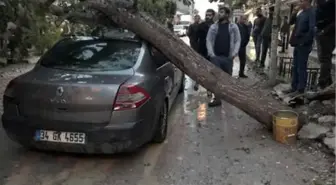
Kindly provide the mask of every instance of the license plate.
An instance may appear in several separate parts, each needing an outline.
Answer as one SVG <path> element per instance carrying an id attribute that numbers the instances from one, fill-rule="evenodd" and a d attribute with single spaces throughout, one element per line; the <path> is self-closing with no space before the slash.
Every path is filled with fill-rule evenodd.
<path id="1" fill-rule="evenodd" d="M 35 140 L 38 141 L 45 141 L 61 143 L 80 144 L 85 144 L 86 140 L 86 136 L 85 133 L 73 132 L 62 132 L 58 131 L 42 130 L 37 130 L 35 134 Z"/>

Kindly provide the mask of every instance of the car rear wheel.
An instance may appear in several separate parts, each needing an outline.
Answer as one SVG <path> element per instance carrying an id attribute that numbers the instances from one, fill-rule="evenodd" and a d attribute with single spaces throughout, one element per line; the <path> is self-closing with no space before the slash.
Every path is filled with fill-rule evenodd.
<path id="1" fill-rule="evenodd" d="M 155 143 L 163 143 L 167 136 L 168 120 L 168 110 L 166 101 L 161 108 L 159 118 L 157 125 L 158 123 L 158 125 L 155 131 L 154 136 L 152 141 Z"/>

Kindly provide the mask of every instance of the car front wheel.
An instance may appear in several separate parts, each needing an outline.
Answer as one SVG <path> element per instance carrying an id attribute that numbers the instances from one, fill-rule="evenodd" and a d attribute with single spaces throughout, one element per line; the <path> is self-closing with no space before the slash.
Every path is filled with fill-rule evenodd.
<path id="1" fill-rule="evenodd" d="M 155 131 L 154 136 L 152 141 L 155 143 L 163 143 L 167 136 L 168 124 L 168 106 L 166 101 L 161 108 L 157 127 Z"/>

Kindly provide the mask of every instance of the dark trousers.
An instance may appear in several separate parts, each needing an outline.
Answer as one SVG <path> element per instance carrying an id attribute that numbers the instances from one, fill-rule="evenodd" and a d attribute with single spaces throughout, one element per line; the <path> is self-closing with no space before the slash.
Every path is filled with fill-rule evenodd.
<path id="1" fill-rule="evenodd" d="M 211 64 L 212 63 L 223 70 L 225 72 L 231 75 L 232 75 L 233 67 L 233 63 L 232 59 L 227 58 L 229 57 L 221 56 L 215 56 L 210 59 Z"/>
<path id="2" fill-rule="evenodd" d="M 218 67 L 222 69 L 222 70 L 230 75 L 232 75 L 233 67 L 233 60 L 227 57 L 223 56 L 215 56 L 217 57 L 212 57 L 209 61 Z M 217 101 L 221 101 L 217 98 L 219 97 L 215 95 L 215 100 Z"/>
<path id="3" fill-rule="evenodd" d="M 322 35 L 317 37 L 318 59 L 319 57 L 320 67 L 320 74 L 318 82 L 320 88 L 324 88 L 332 84 L 331 67 L 332 69 L 332 53 L 335 47 L 335 34 L 332 34 L 328 35 Z"/>
<path id="4" fill-rule="evenodd" d="M 265 62 L 268 50 L 270 46 L 271 39 L 269 38 L 263 38 L 262 41 L 262 50 L 260 64 L 263 68 L 265 66 Z"/>
<path id="5" fill-rule="evenodd" d="M 240 63 L 239 75 L 243 75 L 245 70 L 246 60 L 246 45 L 245 47 L 241 47 L 238 54 L 239 59 Z"/>
<path id="6" fill-rule="evenodd" d="M 293 60 L 292 73 L 292 81 L 291 86 L 293 91 L 295 91 L 304 92 L 307 82 L 307 72 L 308 58 L 312 48 L 311 44 L 310 46 L 298 46 L 294 48 Z"/>
<path id="7" fill-rule="evenodd" d="M 287 50 L 286 45 L 286 39 L 287 35 L 285 34 L 281 36 L 281 40 L 282 44 L 281 42 L 282 50 L 280 51 L 285 52 L 286 48 Z"/>
<path id="8" fill-rule="evenodd" d="M 192 39 L 190 39 L 190 45 L 192 48 L 193 49 L 196 51 L 198 51 L 198 42 Z"/>
<path id="9" fill-rule="evenodd" d="M 253 35 L 253 40 L 255 45 L 256 55 L 256 61 L 259 61 L 260 56 L 261 42 L 262 40 L 260 36 L 259 35 L 255 35 L 254 37 Z"/>

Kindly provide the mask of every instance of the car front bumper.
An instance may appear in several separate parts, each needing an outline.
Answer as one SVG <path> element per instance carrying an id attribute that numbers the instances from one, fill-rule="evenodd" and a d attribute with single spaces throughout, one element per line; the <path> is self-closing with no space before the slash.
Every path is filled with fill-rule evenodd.
<path id="1" fill-rule="evenodd" d="M 3 114 L 2 118 L 3 126 L 9 138 L 26 147 L 44 150 L 78 153 L 86 153 L 91 154 L 102 153 L 109 154 L 121 152 L 127 152 L 135 150 L 148 141 L 152 135 L 144 125 L 142 121 L 131 123 L 109 125 L 92 129 L 83 130 L 83 128 L 75 128 L 70 123 L 68 128 L 64 127 L 64 122 L 62 127 L 58 127 L 59 123 L 50 124 L 46 127 L 37 126 L 22 118 L 7 118 Z M 50 130 L 66 132 L 84 132 L 86 135 L 86 144 L 79 144 L 59 143 L 44 141 L 36 141 L 34 138 L 36 130 Z"/>

